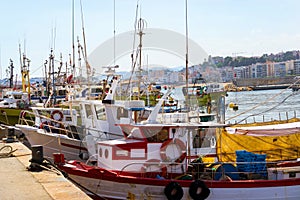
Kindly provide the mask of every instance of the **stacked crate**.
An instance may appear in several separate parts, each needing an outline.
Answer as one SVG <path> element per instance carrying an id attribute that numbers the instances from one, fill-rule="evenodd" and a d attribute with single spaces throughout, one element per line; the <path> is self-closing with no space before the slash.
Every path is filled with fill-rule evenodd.
<path id="1" fill-rule="evenodd" d="M 243 150 L 240 150 L 236 151 L 236 157 L 237 167 L 238 171 L 243 172 L 260 174 L 261 175 L 264 177 L 268 176 L 267 175 L 266 158 L 266 154 L 254 154 L 254 153 Z"/>

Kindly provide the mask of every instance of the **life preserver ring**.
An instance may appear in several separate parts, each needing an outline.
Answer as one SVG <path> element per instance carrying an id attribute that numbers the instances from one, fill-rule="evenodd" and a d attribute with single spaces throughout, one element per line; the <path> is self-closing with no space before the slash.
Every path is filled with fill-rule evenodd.
<path id="1" fill-rule="evenodd" d="M 205 200 L 210 194 L 210 189 L 206 186 L 204 182 L 200 180 L 196 180 L 192 182 L 189 188 L 189 194 L 192 199 L 197 200 Z"/>
<path id="2" fill-rule="evenodd" d="M 160 167 L 161 171 L 162 178 L 163 176 L 164 178 L 167 174 L 167 169 L 166 165 L 160 165 L 161 160 L 157 159 L 151 159 L 147 160 L 141 168 L 141 172 L 144 173 L 146 173 L 148 168 L 151 166 L 156 165 Z"/>
<path id="3" fill-rule="evenodd" d="M 54 120 L 58 121 L 62 121 L 63 117 L 63 113 L 62 112 L 58 110 L 54 110 L 51 114 L 51 118 Z M 59 117 L 56 117 L 57 116 Z"/>
<path id="4" fill-rule="evenodd" d="M 166 161 L 170 160 L 170 158 L 167 154 L 167 151 L 166 151 L 169 145 L 174 144 L 176 145 L 180 152 L 180 156 L 173 161 L 176 163 L 182 163 L 184 159 L 185 159 L 187 154 L 186 150 L 186 146 L 185 146 L 184 142 L 179 139 L 175 138 L 174 140 L 172 139 L 170 139 L 166 141 L 161 145 L 160 152 L 161 159 L 164 161 Z"/>
<path id="5" fill-rule="evenodd" d="M 168 200 L 181 200 L 183 196 L 183 190 L 179 183 L 173 181 L 169 183 L 165 186 L 164 191 L 164 193 Z"/>

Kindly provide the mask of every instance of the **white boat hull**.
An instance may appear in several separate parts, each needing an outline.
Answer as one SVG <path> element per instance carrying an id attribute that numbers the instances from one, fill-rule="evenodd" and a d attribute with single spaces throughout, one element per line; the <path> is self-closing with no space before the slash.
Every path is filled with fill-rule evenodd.
<path id="1" fill-rule="evenodd" d="M 72 181 L 73 181 L 87 189 L 87 192 L 96 194 L 101 197 L 107 199 L 156 199 L 154 200 L 167 199 L 165 189 L 170 182 L 175 182 L 179 184 L 182 189 L 183 193 L 182 199 L 194 199 L 189 195 L 189 190 L 194 180 L 161 179 L 159 178 L 146 178 L 140 175 L 141 172 L 135 172 L 137 176 L 118 171 L 109 171 L 101 168 L 97 168 L 90 166 L 86 166 L 75 161 L 71 161 L 66 164 L 58 165 L 60 169 L 66 172 Z M 300 199 L 300 178 L 289 178 L 291 179 L 271 180 L 218 180 L 204 180 L 205 188 L 209 188 L 210 192 L 204 199 L 211 200 L 261 200 L 296 200 Z"/>
<path id="2" fill-rule="evenodd" d="M 51 159 L 53 158 L 53 154 L 56 153 L 63 153 L 65 158 L 68 160 L 79 160 L 83 161 L 79 155 L 83 156 L 87 156 L 88 154 L 87 150 L 83 141 L 71 138 L 67 136 L 62 134 L 50 133 L 45 131 L 45 130 L 37 128 L 32 126 L 24 125 L 19 125 L 19 124 L 15 126 L 20 129 L 25 135 L 31 146 L 36 145 L 42 145 L 43 147 L 43 151 L 44 157 Z"/>
<path id="3" fill-rule="evenodd" d="M 136 200 L 137 199 L 146 199 L 165 200 L 166 198 L 164 191 L 165 186 L 157 185 L 152 185 L 129 183 L 122 183 L 117 181 L 110 181 L 91 178 L 73 175 L 69 174 L 70 178 L 81 185 L 88 188 L 88 189 L 96 194 L 101 197 L 111 199 L 129 199 L 134 196 Z M 267 187 L 263 187 L 259 188 L 258 187 L 250 188 L 245 187 L 237 188 L 231 188 L 229 183 L 227 188 L 210 188 L 210 194 L 207 200 L 273 200 L 300 200 L 300 185 L 290 186 Z M 189 187 L 182 187 L 184 195 L 181 199 L 192 199 L 189 194 Z"/>

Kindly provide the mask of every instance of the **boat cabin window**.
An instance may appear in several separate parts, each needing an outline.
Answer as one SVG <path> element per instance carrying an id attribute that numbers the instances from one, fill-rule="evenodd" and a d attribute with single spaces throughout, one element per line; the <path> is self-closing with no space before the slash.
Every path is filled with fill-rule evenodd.
<path id="1" fill-rule="evenodd" d="M 169 128 L 163 127 L 154 127 L 148 128 L 144 127 L 146 128 L 142 128 L 142 132 L 143 132 L 145 136 L 148 141 L 149 142 L 153 142 L 153 143 L 157 142 L 160 143 L 166 141 L 168 138 L 169 140 Z"/>
<path id="2" fill-rule="evenodd" d="M 84 107 L 85 105 L 86 118 L 91 118 L 89 117 L 93 116 L 92 109 L 91 105 L 85 104 Z"/>
<path id="3" fill-rule="evenodd" d="M 205 129 L 199 129 L 195 134 L 193 138 L 193 148 L 198 148 L 211 147 L 212 145 L 212 141 L 215 137 L 215 128 L 207 128 Z"/>
<path id="4" fill-rule="evenodd" d="M 121 107 L 120 106 L 117 110 L 117 119 L 120 120 L 120 118 L 128 118 L 128 110 L 125 109 Z"/>
<path id="5" fill-rule="evenodd" d="M 67 91 L 65 90 L 58 90 L 58 92 L 57 92 L 59 96 L 63 96 L 66 95 Z"/>
<path id="6" fill-rule="evenodd" d="M 97 94 L 102 93 L 103 89 L 101 88 L 91 88 L 91 93 L 99 93 Z"/>
<path id="7" fill-rule="evenodd" d="M 22 99 L 22 95 L 20 94 L 21 95 L 16 94 L 12 95 L 14 96 L 14 99 Z"/>
<path id="8" fill-rule="evenodd" d="M 98 120 L 106 120 L 106 116 L 105 107 L 101 105 L 95 105 L 95 110 L 97 117 Z"/>
<path id="9" fill-rule="evenodd" d="M 81 106 L 73 106 L 73 110 L 74 109 L 77 111 L 75 112 L 76 114 L 77 125 L 80 126 L 82 125 L 81 110 L 82 112 Z"/>
<path id="10" fill-rule="evenodd" d="M 73 109 L 72 114 L 70 110 L 63 110 L 63 114 L 65 117 L 65 121 L 70 122 L 72 121 L 72 117 L 76 117 L 77 115 L 76 110 L 74 110 Z"/>

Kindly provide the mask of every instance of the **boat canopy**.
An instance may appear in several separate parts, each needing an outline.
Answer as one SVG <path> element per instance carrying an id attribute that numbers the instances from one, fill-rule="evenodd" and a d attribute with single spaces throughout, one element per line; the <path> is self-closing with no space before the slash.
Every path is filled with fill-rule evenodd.
<path id="1" fill-rule="evenodd" d="M 217 152 L 219 161 L 226 162 L 236 162 L 236 151 L 243 150 L 255 153 L 262 154 L 266 154 L 267 158 L 266 161 L 292 160 L 300 158 L 300 122 L 293 122 L 289 123 L 272 125 L 241 127 L 228 127 L 221 130 L 219 134 L 217 134 Z"/>

